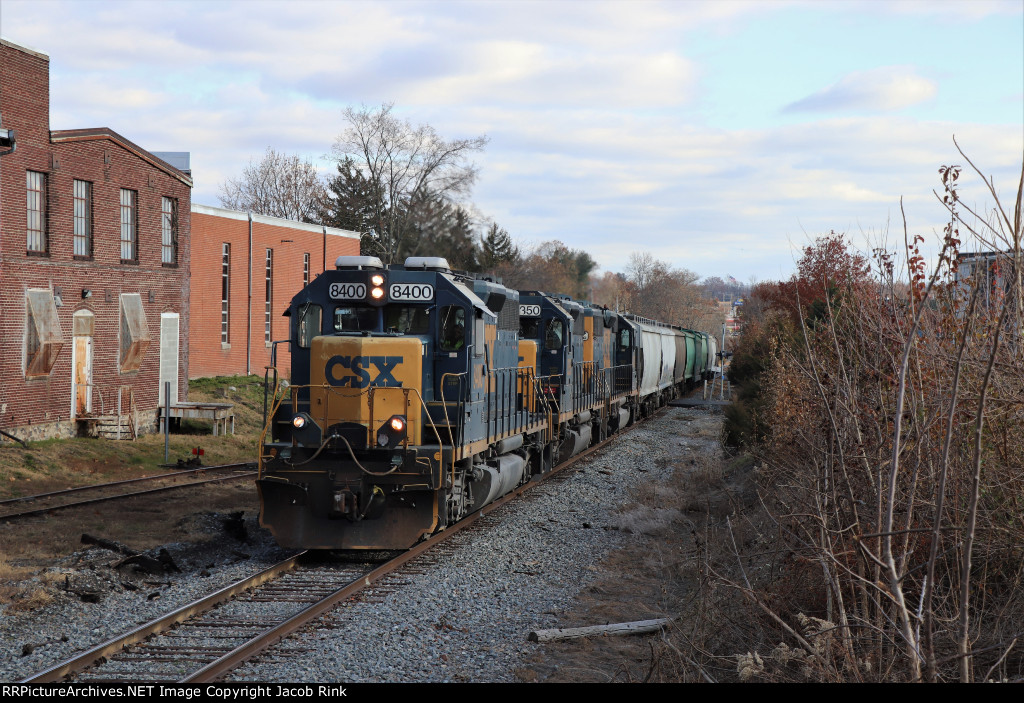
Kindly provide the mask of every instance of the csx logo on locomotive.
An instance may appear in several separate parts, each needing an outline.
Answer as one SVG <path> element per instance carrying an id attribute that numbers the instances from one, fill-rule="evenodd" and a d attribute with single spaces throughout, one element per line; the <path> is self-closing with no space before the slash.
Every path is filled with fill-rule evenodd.
<path id="1" fill-rule="evenodd" d="M 328 384 L 338 387 L 366 388 L 371 385 L 379 387 L 401 387 L 403 383 L 394 377 L 393 372 L 405 359 L 400 356 L 345 356 L 335 355 L 328 360 L 325 367 L 325 377 Z M 371 366 L 376 368 L 377 372 L 376 376 L 371 379 L 369 370 Z"/>

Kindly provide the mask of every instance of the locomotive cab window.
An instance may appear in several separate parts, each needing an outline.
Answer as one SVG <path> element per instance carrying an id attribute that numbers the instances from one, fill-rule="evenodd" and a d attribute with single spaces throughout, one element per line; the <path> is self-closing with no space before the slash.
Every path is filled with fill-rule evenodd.
<path id="1" fill-rule="evenodd" d="M 539 338 L 540 324 L 540 318 L 524 318 L 520 317 L 520 338 L 525 339 L 535 339 Z"/>
<path id="2" fill-rule="evenodd" d="M 457 351 L 463 349 L 466 343 L 466 316 L 465 311 L 461 306 L 450 305 L 441 308 L 440 323 L 440 347 L 442 351 Z"/>
<path id="3" fill-rule="evenodd" d="M 377 308 L 369 306 L 337 306 L 334 310 L 334 330 L 338 332 L 373 331 L 377 329 Z"/>
<path id="4" fill-rule="evenodd" d="M 429 309 L 425 307 L 411 306 L 401 306 L 391 305 L 384 310 L 384 328 L 386 332 L 396 332 L 403 335 L 429 335 Z"/>
<path id="5" fill-rule="evenodd" d="M 631 345 L 630 336 L 630 330 L 627 328 L 623 328 L 619 334 L 619 351 L 622 352 L 628 351 Z"/>
<path id="6" fill-rule="evenodd" d="M 562 320 L 556 319 L 548 319 L 547 324 L 545 338 L 545 349 L 552 350 L 556 350 L 562 347 L 564 336 L 564 325 Z"/>
<path id="7" fill-rule="evenodd" d="M 318 305 L 308 303 L 301 307 L 299 311 L 300 315 L 298 323 L 297 338 L 298 347 L 305 348 L 309 348 L 314 337 L 321 333 L 321 326 L 322 308 Z"/>
<path id="8" fill-rule="evenodd" d="M 481 313 L 477 311 L 475 319 L 474 342 L 474 355 L 478 357 L 484 355 L 485 341 L 485 321 Z"/>

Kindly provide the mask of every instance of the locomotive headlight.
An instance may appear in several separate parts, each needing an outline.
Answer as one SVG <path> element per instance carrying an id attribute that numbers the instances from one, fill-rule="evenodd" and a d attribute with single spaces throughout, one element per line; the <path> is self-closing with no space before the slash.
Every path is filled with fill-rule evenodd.
<path id="1" fill-rule="evenodd" d="M 392 449 L 398 446 L 407 436 L 407 421 L 405 417 L 400 415 L 394 415 L 380 427 L 376 436 L 377 445 L 381 448 L 387 448 Z"/>
<path id="2" fill-rule="evenodd" d="M 304 446 L 319 446 L 323 440 L 322 436 L 321 429 L 311 416 L 304 412 L 294 416 L 291 422 L 293 427 L 292 436 L 293 440 Z"/>
<path id="3" fill-rule="evenodd" d="M 376 274 L 371 277 L 371 282 L 373 286 L 378 287 L 382 286 L 384 282 L 384 278 L 381 274 Z"/>
<path id="4" fill-rule="evenodd" d="M 376 300 L 381 300 L 384 296 L 384 291 L 382 287 L 376 287 L 371 290 L 371 297 Z"/>

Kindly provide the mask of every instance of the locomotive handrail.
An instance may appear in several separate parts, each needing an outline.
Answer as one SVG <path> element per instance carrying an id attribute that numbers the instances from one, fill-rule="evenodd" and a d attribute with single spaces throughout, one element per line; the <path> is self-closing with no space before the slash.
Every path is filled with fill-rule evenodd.
<path id="1" fill-rule="evenodd" d="M 279 384 L 280 379 L 276 367 L 270 366 L 265 367 L 264 386 L 264 425 L 260 435 L 259 446 L 258 477 L 262 479 L 264 460 L 267 458 L 262 448 L 266 446 L 266 439 L 268 431 L 271 432 L 271 441 L 273 437 L 272 431 L 273 419 L 276 415 L 279 408 L 285 397 L 285 393 L 278 394 L 280 389 Z M 267 403 L 268 381 L 271 371 L 273 371 L 274 383 L 274 389 L 271 396 L 272 400 L 272 405 L 269 416 L 267 413 Z"/>
<path id="2" fill-rule="evenodd" d="M 596 382 L 597 362 L 591 361 L 573 365 L 573 372 L 578 381 L 574 384 L 572 398 L 572 412 L 577 413 L 595 406 L 600 399 Z"/>
<path id="3" fill-rule="evenodd" d="M 536 376 L 534 380 L 536 385 L 538 397 L 544 399 L 544 407 L 548 417 L 548 422 L 550 438 L 558 436 L 559 430 L 561 410 L 559 399 L 552 393 L 552 388 L 556 386 L 550 380 L 560 380 L 561 375 L 549 375 L 545 376 Z M 546 384 L 541 382 L 545 380 L 549 381 Z"/>
<path id="4" fill-rule="evenodd" d="M 444 411 L 445 419 L 452 445 L 453 462 L 454 462 L 455 446 L 455 438 L 452 433 L 452 426 L 451 421 L 448 415 L 448 403 L 445 392 L 446 386 L 446 378 L 451 377 L 458 378 L 459 394 L 459 398 L 456 402 L 459 408 L 458 419 L 458 428 L 459 446 L 462 446 L 464 430 L 464 404 L 462 388 L 466 372 L 447 372 L 442 375 L 440 386 L 442 407 Z M 440 434 L 438 438 L 440 442 Z"/>
<path id="5" fill-rule="evenodd" d="M 332 391 L 337 390 L 328 384 L 314 385 L 315 384 L 293 385 L 288 387 L 289 393 L 278 393 L 279 387 L 275 381 L 274 400 L 270 417 L 274 418 L 286 398 L 290 398 L 293 406 L 293 412 L 296 411 L 297 397 L 299 389 L 310 389 L 319 388 L 326 391 Z M 419 404 L 435 434 L 440 442 L 441 436 L 425 401 L 417 388 L 401 388 L 405 396 L 404 408 L 405 416 L 409 417 L 409 403 L 408 396 L 410 391 L 416 394 Z M 371 386 L 357 395 L 367 394 L 370 413 L 370 421 L 372 426 L 372 394 L 379 390 L 384 390 L 389 387 L 377 386 Z M 310 415 L 326 430 L 328 422 L 327 414 L 329 409 L 325 406 L 324 411 L 324 417 L 314 416 L 310 407 Z M 267 433 L 271 430 L 273 421 L 265 422 L 260 438 L 260 447 L 265 446 Z M 259 465 L 259 477 L 262 477 L 263 462 L 267 458 L 261 450 Z M 266 367 L 265 381 L 269 377 L 270 370 L 277 371 L 272 367 Z M 372 436 L 373 427 L 367 426 L 368 436 Z M 452 471 L 454 473 L 454 440 L 453 442 Z M 402 444 L 408 447 L 408 437 Z M 344 397 L 355 397 L 351 393 Z"/>
<path id="6" fill-rule="evenodd" d="M 488 415 L 486 426 L 487 438 L 493 438 L 509 435 L 520 429 L 531 425 L 531 415 L 538 413 L 529 407 L 530 389 L 534 381 L 534 369 L 530 367 L 507 367 L 491 370 L 488 379 L 489 394 L 492 396 L 487 405 Z M 536 388 L 532 396 L 536 398 Z"/>
<path id="7" fill-rule="evenodd" d="M 441 452 L 442 472 L 443 470 L 443 452 L 444 446 L 441 440 L 439 431 L 430 413 L 426 402 L 417 388 L 402 388 L 404 395 L 404 409 L 405 417 L 409 418 L 409 392 L 415 393 L 422 410 L 439 441 Z M 390 387 L 376 386 L 372 386 L 368 388 L 369 395 L 368 400 L 371 410 L 370 415 L 372 423 L 373 396 L 377 390 L 386 390 Z M 455 460 L 454 443 L 452 446 L 452 458 L 451 471 L 452 481 L 454 481 Z M 404 447 L 408 448 L 408 435 L 403 442 Z"/>

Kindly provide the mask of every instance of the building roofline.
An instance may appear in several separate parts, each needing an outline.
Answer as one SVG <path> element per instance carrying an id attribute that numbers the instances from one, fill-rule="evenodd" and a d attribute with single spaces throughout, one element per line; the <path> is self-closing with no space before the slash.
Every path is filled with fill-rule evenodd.
<path id="1" fill-rule="evenodd" d="M 959 260 L 963 260 L 979 258 L 993 258 L 1010 256 L 1013 253 L 1009 251 L 983 251 L 979 252 L 962 252 L 958 254 Z"/>
<path id="2" fill-rule="evenodd" d="M 316 224 L 307 223 L 281 218 L 252 213 L 251 215 L 253 222 L 274 226 L 285 227 L 303 231 L 320 233 L 347 238 L 359 239 L 360 235 L 358 232 Z M 200 204 L 193 202 L 191 206 L 191 213 L 213 216 L 242 221 L 248 221 L 250 213 Z"/>
<path id="3" fill-rule="evenodd" d="M 191 188 L 194 184 L 190 177 L 148 151 L 135 144 L 121 135 L 108 128 L 88 128 L 86 129 L 50 130 L 50 138 L 52 143 L 62 143 L 82 141 L 109 140 L 131 152 L 140 158 L 175 178 Z"/>
<path id="4" fill-rule="evenodd" d="M 0 44 L 7 46 L 25 53 L 31 54 L 49 61 L 49 56 L 44 52 L 12 41 L 0 35 Z"/>

